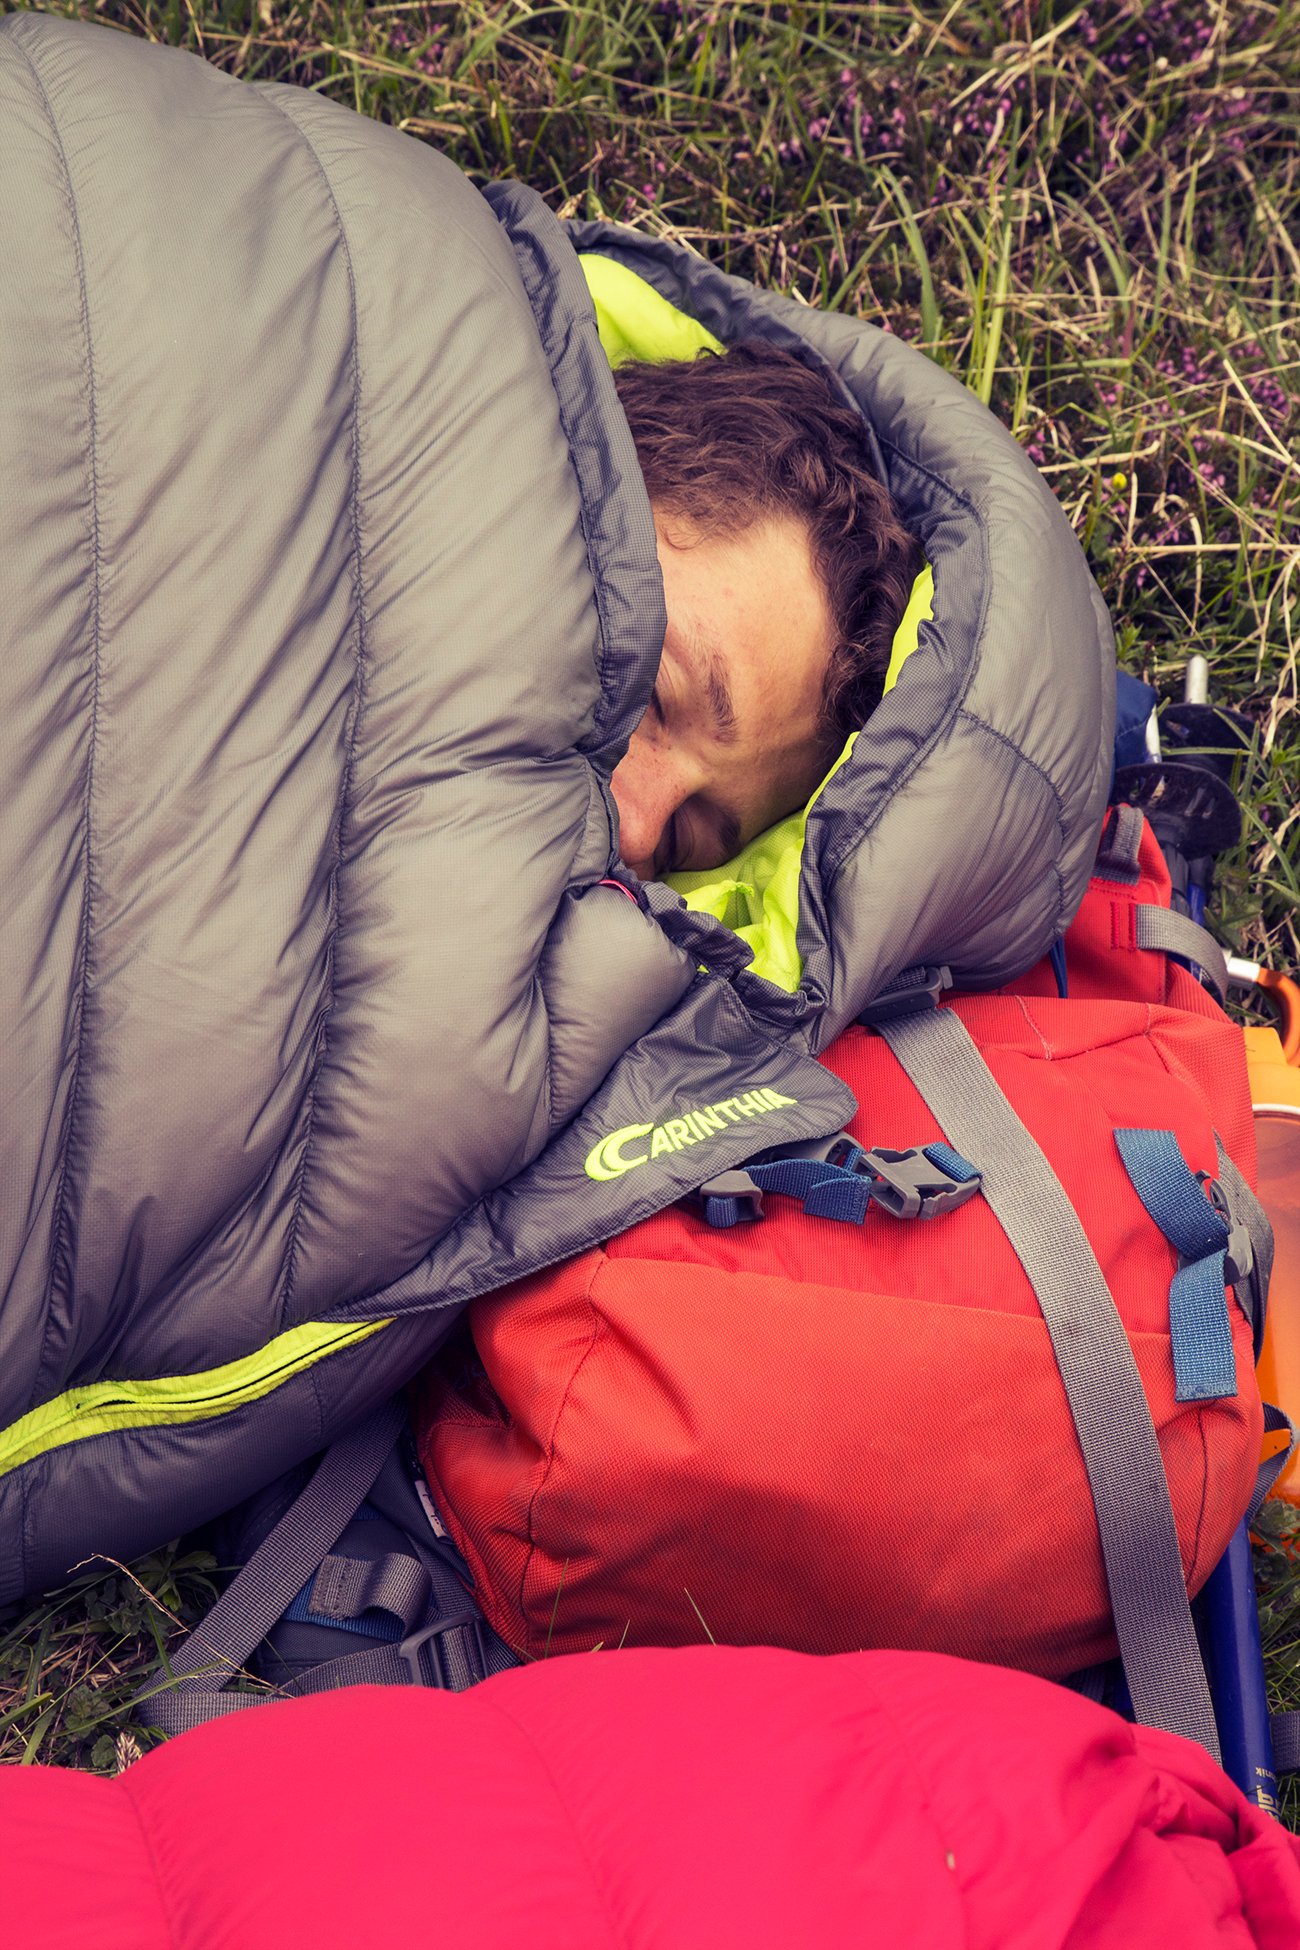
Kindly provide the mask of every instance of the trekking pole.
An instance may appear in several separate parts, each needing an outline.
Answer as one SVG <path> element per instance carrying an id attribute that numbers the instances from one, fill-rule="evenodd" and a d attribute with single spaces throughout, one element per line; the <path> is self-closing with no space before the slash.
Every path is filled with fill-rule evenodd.
<path id="1" fill-rule="evenodd" d="M 1229 980 L 1234 988 L 1261 989 L 1278 1016 L 1277 1028 L 1285 1061 L 1290 1064 L 1300 1064 L 1300 983 L 1260 964 L 1243 958 L 1228 956 L 1227 961 Z"/>
<path id="2" fill-rule="evenodd" d="M 1277 1784 L 1248 1521 L 1243 1520 L 1202 1590 L 1198 1607 L 1206 1641 L 1212 1697 L 1225 1770 L 1250 1801 L 1275 1815 L 1277 1808 Z M 1213 875 L 1214 853 L 1185 858 L 1175 846 L 1170 870 L 1185 887 L 1189 917 L 1203 926 Z M 1209 707 L 1209 665 L 1202 655 L 1189 658 L 1184 687 L 1184 705 L 1204 709 Z"/>
<path id="3" fill-rule="evenodd" d="M 1249 1800 L 1272 1814 L 1277 1812 L 1277 1783 L 1248 1520 L 1242 1521 L 1199 1597 L 1207 1647 L 1212 1701 L 1219 1732 L 1224 1769 Z"/>

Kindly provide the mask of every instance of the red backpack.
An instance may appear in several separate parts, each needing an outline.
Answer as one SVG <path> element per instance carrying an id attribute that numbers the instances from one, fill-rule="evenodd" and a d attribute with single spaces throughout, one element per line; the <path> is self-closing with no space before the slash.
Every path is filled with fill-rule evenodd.
<path id="1" fill-rule="evenodd" d="M 732 1183 L 677 1206 L 600 1248 L 478 1300 L 470 1310 L 471 1345 L 452 1346 L 417 1384 L 416 1422 L 422 1459 L 436 1503 L 472 1570 L 489 1622 L 526 1655 L 708 1638 L 826 1653 L 876 1646 L 932 1649 L 1063 1676 L 1114 1655 L 1122 1590 L 1131 1604 L 1159 1603 L 1140 1590 L 1167 1477 L 1168 1555 L 1194 1593 L 1212 1569 L 1251 1500 L 1262 1441 L 1247 1299 L 1250 1252 L 1240 1224 L 1255 1148 L 1241 1034 L 1167 946 L 1184 924 L 1169 916 L 1169 878 L 1151 833 L 1125 811 L 1126 845 L 1111 845 L 1065 942 L 1065 984 L 1049 962 L 997 994 L 945 998 L 932 1022 L 948 1036 L 929 1077 L 917 1072 L 907 1046 L 915 1031 L 889 1022 L 849 1028 L 822 1056 L 862 1106 L 847 1133 L 867 1156 L 851 1161 L 878 1196 L 858 1224 L 810 1215 L 769 1173 L 761 1223 L 743 1223 L 756 1200 Z M 1070 1311 L 1094 1254 L 1122 1326 L 1118 1352 L 1158 1439 L 1129 1449 L 1106 1424 L 1115 1404 L 1079 1404 L 1098 1384 L 1071 1374 L 1106 1334 Z M 1049 1222 L 1047 1196 L 1026 1165 L 992 1166 L 1002 1141 L 993 1100 L 973 1101 L 960 1137 L 933 1109 L 974 1042 L 992 1080 L 1077 1213 Z M 796 1160 L 785 1187 L 816 1212 L 853 1206 L 852 1171 Z M 1116 1543 L 1094 1511 L 1117 1494 L 1124 1505 Z M 917 1204 L 933 1217 L 893 1218 L 880 1206 Z"/>

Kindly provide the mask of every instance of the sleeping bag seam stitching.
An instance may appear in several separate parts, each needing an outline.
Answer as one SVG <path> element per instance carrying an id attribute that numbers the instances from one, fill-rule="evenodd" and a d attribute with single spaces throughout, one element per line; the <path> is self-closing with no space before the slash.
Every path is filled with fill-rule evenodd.
<path id="1" fill-rule="evenodd" d="M 606 1258 L 602 1251 L 587 1280 L 584 1297 L 592 1316 L 591 1336 L 568 1377 L 548 1434 L 545 1465 L 529 1499 L 526 1522 L 528 1548 L 519 1581 L 518 1613 L 524 1629 L 525 1648 L 532 1636 L 526 1597 L 527 1579 L 539 1547 L 534 1528 L 537 1504 L 546 1487 L 554 1464 L 556 1435 L 573 1389 L 583 1368 L 595 1349 L 601 1333 L 602 1318 L 593 1298 L 593 1287 Z"/>
<path id="2" fill-rule="evenodd" d="M 311 138 L 282 102 L 268 93 L 263 99 L 287 122 L 307 151 L 323 183 L 341 246 L 348 280 L 352 375 L 352 455 L 349 502 L 354 597 L 356 605 L 356 650 L 352 681 L 351 720 L 334 829 L 334 859 L 330 879 L 331 919 L 327 946 L 328 998 L 321 1025 L 320 1044 L 311 1083 L 306 1132 L 284 1256 L 276 1318 L 280 1328 L 291 1314 L 300 1230 L 314 1139 L 321 1081 L 328 1060 L 329 1030 L 337 1000 L 336 948 L 341 928 L 341 891 L 344 829 L 347 821 L 364 697 L 367 652 L 366 615 L 359 500 L 361 453 L 361 371 L 356 281 L 351 249 L 329 175 Z"/>
<path id="3" fill-rule="evenodd" d="M 534 977 L 539 1005 L 545 1027 L 545 1049 L 541 1090 L 545 1129 L 549 1133 L 553 1126 L 555 1048 L 553 1021 L 539 959 L 538 970 Z"/>
<path id="4" fill-rule="evenodd" d="M 1062 796 L 1046 770 L 1027 754 L 1023 748 L 1011 737 L 968 709 L 962 704 L 958 710 L 958 715 L 965 721 L 987 733 L 1013 753 L 1046 785 L 1055 805 L 1058 824 L 1063 830 L 1065 825 L 1065 809 Z"/>
<path id="5" fill-rule="evenodd" d="M 966 708 L 963 702 L 958 708 L 956 715 L 964 722 L 983 731 L 1018 757 L 1031 773 L 1047 787 L 1054 805 L 1060 842 L 1064 846 L 1067 830 L 1067 823 L 1063 797 L 1045 769 L 1031 758 L 1016 741 Z M 1065 917 L 1066 895 L 1064 878 L 1058 857 L 1052 860 L 1051 869 L 1057 888 L 1057 928 Z"/>
<path id="6" fill-rule="evenodd" d="M 603 740 L 613 711 L 609 692 L 612 634 L 608 594 L 602 564 L 593 546 L 587 482 L 578 461 L 575 429 L 555 376 L 559 354 L 553 355 L 553 334 L 543 319 L 533 260 L 533 241 L 520 221 L 517 225 L 506 208 L 507 198 L 487 199 L 511 246 L 542 351 L 568 455 L 570 471 L 577 490 L 579 527 L 593 590 L 599 636 L 598 678 L 600 694 L 593 718 L 593 736 Z M 560 354 L 567 352 L 575 326 L 596 329 L 596 311 L 588 295 L 589 318 L 571 316 L 563 330 Z M 528 248 L 527 263 L 520 249 L 521 242 Z"/>
<path id="7" fill-rule="evenodd" d="M 173 1905 L 169 1897 L 162 1865 L 154 1845 L 154 1841 L 132 1789 L 132 1783 L 124 1776 L 121 1783 L 124 1796 L 132 1811 L 148 1862 L 152 1870 L 159 1908 L 172 1950 L 182 1950 L 182 1941 L 174 1926 Z"/>
<path id="8" fill-rule="evenodd" d="M 867 1679 L 862 1688 L 873 1711 L 892 1727 L 896 1736 L 894 1751 L 911 1776 L 918 1803 L 930 1823 L 938 1849 L 946 1855 L 952 1853 L 936 1801 L 934 1784 L 936 1777 L 942 1785 L 942 1774 L 934 1775 L 924 1771 L 916 1758 L 917 1748 L 914 1731 L 896 1711 L 878 1685 Z M 963 1937 L 969 1945 L 969 1905 L 966 1887 L 961 1875 L 955 1875 L 954 1893 L 963 1928 Z"/>
<path id="9" fill-rule="evenodd" d="M 90 973 L 93 918 L 94 875 L 92 859 L 93 800 L 102 664 L 102 538 L 99 515 L 98 422 L 94 358 L 84 246 L 69 161 L 49 96 L 35 61 L 18 36 L 14 42 L 31 73 L 58 155 L 73 238 L 84 349 L 89 441 L 90 538 L 92 562 L 92 686 L 83 819 L 85 874 L 85 892 L 78 950 L 77 1034 L 68 1102 L 63 1124 L 58 1192 L 51 1224 L 51 1254 L 40 1349 L 28 1409 L 36 1406 L 49 1343 L 55 1288 L 61 1261 L 67 1261 L 67 1194 L 71 1152 L 84 1071 L 86 1001 Z"/>
<path id="10" fill-rule="evenodd" d="M 617 1922 L 605 1889 L 588 1848 L 583 1831 L 560 1786 L 550 1762 L 534 1733 L 501 1704 L 497 1697 L 490 1701 L 491 1710 L 510 1725 L 531 1750 L 542 1773 L 551 1786 L 556 1805 L 573 1837 L 578 1853 L 587 1872 L 595 1898 L 609 1928 L 611 1940 L 616 1945 L 628 1946 L 629 1940 Z"/>
<path id="11" fill-rule="evenodd" d="M 924 477 L 970 513 L 979 534 L 982 568 L 980 600 L 969 666 L 956 693 L 950 696 L 930 735 L 900 770 L 891 775 L 882 788 L 875 813 L 861 824 L 854 823 L 837 847 L 828 847 L 820 879 L 829 895 L 842 867 L 879 826 L 897 796 L 948 733 L 964 707 L 965 699 L 982 663 L 982 645 L 990 594 L 988 523 L 979 508 L 951 484 L 889 440 L 878 436 L 881 449 Z"/>

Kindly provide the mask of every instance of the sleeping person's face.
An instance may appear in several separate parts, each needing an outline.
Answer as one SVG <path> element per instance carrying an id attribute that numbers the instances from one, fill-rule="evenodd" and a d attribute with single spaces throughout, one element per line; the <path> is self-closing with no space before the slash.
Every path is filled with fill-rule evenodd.
<path id="1" fill-rule="evenodd" d="M 656 533 L 668 618 L 655 692 L 611 783 L 620 818 L 622 860 L 643 878 L 722 865 L 756 835 L 807 801 L 839 749 L 820 718 L 821 690 L 836 637 L 828 599 L 813 562 L 807 529 L 794 517 L 776 515 L 732 536 L 699 535 L 688 522 L 656 513 Z"/>

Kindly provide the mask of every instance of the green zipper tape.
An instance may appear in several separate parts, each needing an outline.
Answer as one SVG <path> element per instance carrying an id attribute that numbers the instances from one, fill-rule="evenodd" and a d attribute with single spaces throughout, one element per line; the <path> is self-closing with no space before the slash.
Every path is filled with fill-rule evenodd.
<path id="1" fill-rule="evenodd" d="M 29 1412 L 0 1434 L 0 1476 L 50 1450 L 117 1429 L 181 1424 L 211 1419 L 257 1401 L 321 1360 L 355 1345 L 392 1323 L 383 1321 L 345 1324 L 305 1323 L 286 1332 L 252 1354 L 206 1372 L 141 1381 L 101 1381 L 74 1388 Z"/>

